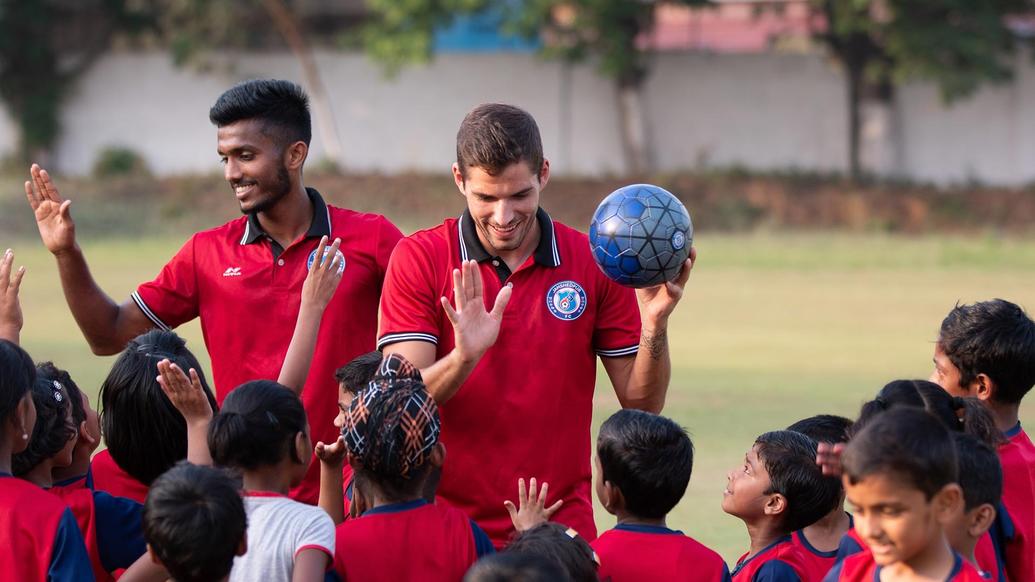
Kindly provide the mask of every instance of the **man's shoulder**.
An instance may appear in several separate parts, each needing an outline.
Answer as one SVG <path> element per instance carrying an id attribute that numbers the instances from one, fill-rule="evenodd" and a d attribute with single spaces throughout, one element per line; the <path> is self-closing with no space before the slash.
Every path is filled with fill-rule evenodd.
<path id="1" fill-rule="evenodd" d="M 416 231 L 409 235 L 402 238 L 397 248 L 397 252 L 403 255 L 416 252 L 437 256 L 447 252 L 452 246 L 451 241 L 458 240 L 457 218 L 448 218 L 441 224 Z"/>
<path id="2" fill-rule="evenodd" d="M 337 229 L 339 225 L 344 225 L 351 228 L 360 227 L 380 228 L 387 227 L 397 230 L 397 227 L 386 217 L 382 214 L 363 212 L 347 208 L 340 207 L 328 204 L 327 209 L 331 220 L 332 228 Z"/>

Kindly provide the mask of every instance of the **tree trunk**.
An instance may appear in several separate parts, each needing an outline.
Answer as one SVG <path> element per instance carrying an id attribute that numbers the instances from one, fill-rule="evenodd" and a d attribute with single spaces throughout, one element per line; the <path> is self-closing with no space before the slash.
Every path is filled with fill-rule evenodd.
<path id="1" fill-rule="evenodd" d="M 340 168 L 344 168 L 343 148 L 328 95 L 311 50 L 305 40 L 300 27 L 289 9 L 282 0 L 263 0 L 264 5 L 278 30 L 300 63 L 313 108 L 315 121 L 318 127 L 327 156 Z"/>
<path id="2" fill-rule="evenodd" d="M 646 119 L 643 95 L 643 79 L 624 81 L 620 79 L 617 83 L 617 96 L 620 133 L 627 171 L 636 176 L 644 175 L 652 169 L 652 158 L 649 146 L 649 135 Z"/>
<path id="3" fill-rule="evenodd" d="M 858 182 L 862 174 L 860 150 L 861 138 L 861 108 L 863 72 L 861 67 L 846 63 L 847 100 L 848 114 L 848 155 L 849 177 L 853 182 Z"/>

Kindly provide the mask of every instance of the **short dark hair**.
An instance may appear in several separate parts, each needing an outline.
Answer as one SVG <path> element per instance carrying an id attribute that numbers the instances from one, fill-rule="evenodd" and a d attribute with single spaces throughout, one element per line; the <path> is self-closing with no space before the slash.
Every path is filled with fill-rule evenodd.
<path id="1" fill-rule="evenodd" d="M 496 103 L 489 103 L 478 106 L 465 116 L 457 133 L 456 148 L 457 164 L 462 175 L 466 179 L 468 168 L 477 167 L 494 177 L 513 163 L 525 161 L 533 173 L 538 174 L 542 168 L 544 157 L 539 129 L 533 117 L 523 109 L 511 105 Z"/>
<path id="2" fill-rule="evenodd" d="M 841 416 L 826 414 L 820 414 L 800 420 L 789 426 L 787 430 L 798 432 L 807 436 L 818 443 L 829 443 L 833 444 L 847 442 L 849 438 L 849 432 L 853 424 L 852 420 Z"/>
<path id="3" fill-rule="evenodd" d="M 891 475 L 901 479 L 923 493 L 928 501 L 946 485 L 957 481 L 958 471 L 956 448 L 945 425 L 930 413 L 913 407 L 903 407 L 890 410 L 876 417 L 849 441 L 842 458 L 843 470 L 848 482 L 853 485 L 872 475 Z"/>
<path id="4" fill-rule="evenodd" d="M 597 440 L 597 452 L 601 466 L 603 479 L 615 485 L 622 493 L 628 511 L 636 517 L 654 519 L 662 518 L 671 511 L 684 495 L 692 473 L 694 450 L 693 444 L 685 430 L 668 418 L 635 409 L 622 409 L 602 423 Z"/>
<path id="5" fill-rule="evenodd" d="M 770 486 L 766 494 L 779 493 L 788 501 L 782 525 L 784 530 L 788 532 L 799 530 L 815 522 L 832 511 L 840 503 L 841 485 L 836 479 L 824 476 L 820 467 L 816 462 L 817 444 L 809 437 L 795 431 L 783 430 L 768 432 L 758 437 L 755 442 L 758 450 L 758 456 L 769 476 Z"/>
<path id="6" fill-rule="evenodd" d="M 335 377 L 338 383 L 342 385 L 346 391 L 354 394 L 366 386 L 375 376 L 383 359 L 383 353 L 376 350 L 358 356 L 340 368 L 335 371 Z"/>
<path id="7" fill-rule="evenodd" d="M 946 356 L 959 371 L 961 387 L 965 387 L 975 380 L 978 374 L 986 374 L 994 381 L 996 388 L 992 396 L 993 400 L 1008 404 L 1018 404 L 1035 383 L 1035 322 L 1017 305 L 1001 298 L 967 305 L 956 305 L 942 321 L 938 342 Z"/>
<path id="8" fill-rule="evenodd" d="M 300 86 L 289 81 L 269 79 L 258 79 L 241 82 L 223 93 L 212 107 L 209 114 L 210 121 L 219 128 L 243 120 L 257 119 L 264 123 L 264 133 L 273 138 L 283 147 L 300 140 L 308 146 L 311 141 L 311 119 L 307 95 Z"/>
<path id="9" fill-rule="evenodd" d="M 1003 481 L 1002 468 L 997 452 L 990 445 L 971 435 L 962 433 L 954 433 L 952 437 L 956 448 L 958 463 L 958 483 L 962 489 L 965 503 L 965 510 L 969 511 L 983 504 L 998 505 L 1002 497 Z"/>
<path id="10" fill-rule="evenodd" d="M 276 382 L 268 380 L 257 380 L 243 384 L 231 391 L 224 401 L 221 411 L 211 422 L 207 440 L 214 462 L 219 465 L 239 469 L 254 469 L 277 464 L 287 456 L 300 464 L 305 460 L 298 457 L 294 443 L 295 436 L 300 432 L 307 433 L 307 418 L 302 402 L 293 391 Z"/>
<path id="11" fill-rule="evenodd" d="M 66 392 L 69 398 L 72 411 L 72 418 L 77 428 L 86 418 L 86 411 L 83 404 L 82 392 L 66 370 L 58 368 L 53 362 L 49 361 L 37 364 L 37 374 L 51 381 L 55 381 L 59 382 Z"/>
<path id="12" fill-rule="evenodd" d="M 101 428 L 108 450 L 116 464 L 139 482 L 147 485 L 187 455 L 187 429 L 185 419 L 169 400 L 156 380 L 158 373 L 157 364 L 165 358 L 176 364 L 185 372 L 192 368 L 196 370 L 213 410 L 217 410 L 217 403 L 209 387 L 200 363 L 186 346 L 186 342 L 172 331 L 151 330 L 131 340 L 115 362 L 100 389 L 101 412 L 100 417 Z"/>
<path id="13" fill-rule="evenodd" d="M 6 421 L 10 415 L 14 412 L 24 396 L 32 387 L 36 379 L 36 369 L 30 356 L 18 345 L 7 340 L 0 339 L 0 422 Z"/>
<path id="14" fill-rule="evenodd" d="M 32 389 L 33 402 L 36 409 L 36 421 L 26 449 L 12 457 L 12 473 L 17 476 L 23 476 L 45 460 L 53 456 L 63 449 L 75 433 L 76 428 L 69 421 L 70 406 L 68 394 L 64 389 L 54 385 L 53 381 L 38 374 Z"/>
<path id="15" fill-rule="evenodd" d="M 184 461 L 175 466 L 154 481 L 148 493 L 143 510 L 143 535 L 162 565 L 176 582 L 206 582 L 222 579 L 230 573 L 236 553 L 247 531 L 247 517 L 237 483 L 223 471 L 217 468 L 193 465 Z"/>
<path id="16" fill-rule="evenodd" d="M 562 567 L 548 558 L 525 551 L 507 551 L 484 556 L 467 571 L 463 582 L 568 582 L 572 579 Z"/>
<path id="17" fill-rule="evenodd" d="M 542 557 L 561 567 L 565 571 L 573 582 L 596 582 L 598 566 L 594 551 L 588 542 L 571 530 L 560 524 L 553 522 L 546 522 L 518 534 L 506 548 L 506 552 L 520 552 Z"/>
<path id="18" fill-rule="evenodd" d="M 875 399 L 864 404 L 861 409 L 859 417 L 850 432 L 855 433 L 860 431 L 876 417 L 888 410 L 903 407 L 922 408 L 939 420 L 951 431 L 972 434 L 980 439 L 993 445 L 999 444 L 1003 438 L 990 411 L 974 398 L 964 398 L 952 396 L 938 385 L 927 380 L 894 380 L 883 387 Z"/>

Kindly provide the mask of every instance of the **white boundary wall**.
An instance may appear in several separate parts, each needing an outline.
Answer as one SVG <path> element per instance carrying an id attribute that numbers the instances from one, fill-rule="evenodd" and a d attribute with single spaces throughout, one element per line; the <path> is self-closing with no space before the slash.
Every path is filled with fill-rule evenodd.
<path id="1" fill-rule="evenodd" d="M 482 101 L 505 101 L 523 106 L 537 117 L 555 173 L 599 175 L 623 171 L 614 88 L 588 65 L 570 68 L 523 54 L 441 55 L 430 66 L 410 68 L 391 81 L 361 55 L 320 52 L 317 57 L 345 147 L 345 168 L 356 171 L 446 171 L 453 160 L 455 131 L 465 112 Z M 754 169 L 841 171 L 846 167 L 846 108 L 843 83 L 838 68 L 819 56 L 767 54 L 755 55 L 666 54 L 658 56 L 645 94 L 657 169 L 671 171 L 701 167 L 738 165 Z M 252 54 L 227 59 L 228 66 L 207 74 L 173 67 L 166 53 L 106 54 L 83 76 L 63 113 L 64 132 L 52 164 L 65 173 L 88 173 L 100 149 L 109 146 L 126 146 L 145 156 L 152 169 L 161 174 L 219 170 L 214 131 L 207 119 L 207 111 L 221 92 L 240 79 L 274 77 L 302 81 L 299 66 L 289 54 Z M 973 99 L 946 109 L 934 87 L 914 84 L 901 89 L 883 138 L 875 138 L 882 173 L 942 183 L 976 180 L 1009 186 L 1035 181 L 1035 66 L 1025 57 L 1014 84 L 984 89 Z M 0 110 L 0 154 L 11 152 L 17 139 L 13 123 Z M 324 156 L 318 128 L 314 126 L 313 161 Z"/>

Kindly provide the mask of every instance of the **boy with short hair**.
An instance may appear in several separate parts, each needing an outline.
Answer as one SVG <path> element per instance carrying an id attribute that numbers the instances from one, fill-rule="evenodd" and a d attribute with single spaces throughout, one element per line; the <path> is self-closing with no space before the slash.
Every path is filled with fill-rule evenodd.
<path id="1" fill-rule="evenodd" d="M 174 582 L 214 582 L 227 580 L 235 557 L 246 554 L 247 518 L 240 491 L 232 479 L 220 469 L 181 462 L 155 480 L 148 493 L 143 512 L 143 529 L 149 553 L 153 561 L 166 569 Z"/>
<path id="2" fill-rule="evenodd" d="M 666 526 L 666 516 L 684 495 L 692 472 L 694 447 L 686 431 L 670 419 L 638 410 L 624 409 L 614 414 L 601 426 L 597 442 L 596 494 L 603 507 L 617 518 L 617 525 L 590 544 L 600 557 L 600 578 L 614 582 L 645 580 L 665 580 L 730 581 L 727 565 L 718 554 L 695 540 Z"/>
<path id="3" fill-rule="evenodd" d="M 1004 527 L 996 526 L 1005 550 L 1007 573 L 1012 581 L 1035 580 L 1035 446 L 1021 427 L 1018 405 L 1035 384 L 1035 322 L 1017 305 L 1000 298 L 968 305 L 956 305 L 943 320 L 933 358 L 935 367 L 930 379 L 955 396 L 974 396 L 988 407 L 1007 440 L 998 450 L 1003 472 L 1002 503 L 1013 525 L 1012 537 L 1005 540 Z"/>
<path id="4" fill-rule="evenodd" d="M 910 580 L 944 580 L 948 582 L 975 582 L 982 579 L 976 569 L 954 552 L 943 531 L 962 504 L 962 490 L 956 482 L 958 471 L 956 451 L 948 430 L 937 418 L 922 410 L 907 407 L 888 411 L 876 418 L 850 440 L 842 459 L 844 485 L 848 499 L 855 508 L 855 528 L 871 551 L 851 556 L 831 570 L 823 582 L 892 582 Z"/>
<path id="5" fill-rule="evenodd" d="M 1002 489 L 1002 474 L 1000 462 L 994 449 L 974 436 L 962 433 L 953 433 L 953 438 L 958 458 L 958 482 L 963 492 L 964 505 L 946 528 L 946 534 L 951 546 L 980 571 L 987 579 L 999 582 L 1006 582 L 1004 564 L 996 541 L 988 532 L 997 518 L 997 508 L 1000 504 Z"/>
<path id="6" fill-rule="evenodd" d="M 433 468 L 442 466 L 446 452 L 439 440 L 441 424 L 437 406 L 420 381 L 406 378 L 381 377 L 359 393 L 350 405 L 343 431 L 349 462 L 353 468 L 355 489 L 353 502 L 366 510 L 358 517 L 337 525 L 336 546 L 333 567 L 342 579 L 403 582 L 407 580 L 436 581 L 459 581 L 471 565 L 481 556 L 493 552 L 493 547 L 485 533 L 461 511 L 448 506 L 428 503 L 424 498 L 424 490 Z M 397 355 L 392 361 L 401 361 L 409 365 Z"/>
<path id="7" fill-rule="evenodd" d="M 791 543 L 791 533 L 815 522 L 836 507 L 839 497 L 839 489 L 836 483 L 825 477 L 816 462 L 817 446 L 815 441 L 800 433 L 785 430 L 768 432 L 758 437 L 750 450 L 746 453 L 743 465 L 730 472 L 722 503 L 723 511 L 744 520 L 750 537 L 750 549 L 739 560 L 732 574 L 734 582 L 780 581 L 809 582 L 808 568 L 800 550 Z"/>
<path id="8" fill-rule="evenodd" d="M 820 580 L 836 564 L 839 545 L 843 537 L 852 527 L 852 518 L 844 509 L 844 491 L 838 478 L 828 477 L 837 482 L 840 491 L 839 501 L 831 511 L 814 523 L 792 533 L 792 544 L 801 550 L 811 579 Z M 789 426 L 787 430 L 802 433 L 818 443 L 827 443 L 831 445 L 848 442 L 848 433 L 853 423 L 850 419 L 836 415 L 822 414 L 803 419 Z"/>

